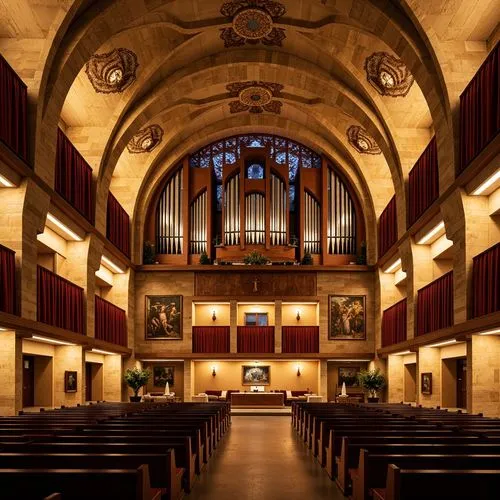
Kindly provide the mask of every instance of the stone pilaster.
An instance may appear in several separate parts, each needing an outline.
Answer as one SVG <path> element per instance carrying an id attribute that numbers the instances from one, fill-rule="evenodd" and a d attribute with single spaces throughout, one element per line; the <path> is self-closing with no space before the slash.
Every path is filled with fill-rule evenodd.
<path id="1" fill-rule="evenodd" d="M 122 357 L 119 355 L 104 355 L 103 372 L 103 399 L 106 401 L 118 402 L 122 400 L 122 381 L 123 377 L 122 362 Z"/>
<path id="2" fill-rule="evenodd" d="M 2 383 L 0 390 L 0 416 L 16 416 L 23 406 L 22 397 L 23 372 L 22 363 L 22 339 L 16 336 L 16 331 L 2 331 L 0 334 L 0 376 Z"/>
<path id="3" fill-rule="evenodd" d="M 327 360 L 320 360 L 318 370 L 319 371 L 318 376 L 319 380 L 318 387 L 319 392 L 317 393 L 322 396 L 325 402 L 328 401 L 328 369 Z"/>
<path id="4" fill-rule="evenodd" d="M 282 300 L 276 300 L 275 303 L 275 353 L 282 353 Z"/>
<path id="5" fill-rule="evenodd" d="M 237 353 L 237 323 L 238 319 L 237 308 L 237 300 L 231 300 L 230 303 L 230 353 Z"/>
<path id="6" fill-rule="evenodd" d="M 84 379 L 85 373 L 84 368 L 85 364 L 85 360 L 83 352 L 83 347 L 80 345 L 75 345 L 71 346 L 56 346 L 54 350 L 54 405 L 57 406 L 65 405 L 72 406 L 83 403 L 85 398 L 84 387 Z M 65 371 L 75 371 L 77 374 L 77 392 L 65 392 Z"/>

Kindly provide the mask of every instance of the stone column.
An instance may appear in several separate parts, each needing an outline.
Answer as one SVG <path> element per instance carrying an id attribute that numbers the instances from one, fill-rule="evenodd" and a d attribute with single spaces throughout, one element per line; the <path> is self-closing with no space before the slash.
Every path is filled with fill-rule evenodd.
<path id="1" fill-rule="evenodd" d="M 54 405 L 59 406 L 64 405 L 75 406 L 84 402 L 85 397 L 84 388 L 84 378 L 85 374 L 84 369 L 84 358 L 83 347 L 80 345 L 75 345 L 71 346 L 56 346 L 54 350 Z M 65 392 L 65 371 L 77 371 L 77 392 Z"/>
<path id="2" fill-rule="evenodd" d="M 103 399 L 106 401 L 118 402 L 122 400 L 122 381 L 123 377 L 122 362 L 122 357 L 119 355 L 104 355 L 103 372 Z"/>
<path id="3" fill-rule="evenodd" d="M 387 391 L 388 403 L 401 403 L 404 399 L 404 364 L 403 356 L 399 355 L 389 355 L 387 365 L 387 378 L 388 384 Z"/>
<path id="4" fill-rule="evenodd" d="M 318 370 L 319 368 L 319 374 L 318 394 L 322 396 L 325 402 L 329 401 L 328 400 L 328 373 L 327 360 L 320 360 Z"/>
<path id="5" fill-rule="evenodd" d="M 186 360 L 184 363 L 184 401 L 189 402 L 194 394 L 194 361 L 190 360 Z"/>
<path id="6" fill-rule="evenodd" d="M 0 389 L 0 416 L 15 416 L 23 407 L 23 395 L 22 391 L 23 381 L 22 352 L 22 338 L 16 336 L 16 331 L 2 331 L 0 334 L 0 378 L 2 382 Z"/>
<path id="7" fill-rule="evenodd" d="M 238 320 L 237 309 L 237 300 L 231 300 L 230 303 L 230 353 L 237 353 L 237 324 Z"/>
<path id="8" fill-rule="evenodd" d="M 441 362 L 442 364 L 440 349 L 437 348 L 421 347 L 418 354 L 417 373 L 417 402 L 425 407 L 430 407 L 441 406 Z M 422 373 L 432 373 L 432 394 L 428 395 L 421 393 L 421 377 Z"/>
<path id="9" fill-rule="evenodd" d="M 275 303 L 275 353 L 282 353 L 282 300 L 276 300 Z"/>

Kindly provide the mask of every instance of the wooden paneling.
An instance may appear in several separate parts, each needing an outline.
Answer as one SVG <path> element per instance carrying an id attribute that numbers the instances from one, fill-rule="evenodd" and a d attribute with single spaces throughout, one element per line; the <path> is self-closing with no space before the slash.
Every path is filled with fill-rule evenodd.
<path id="1" fill-rule="evenodd" d="M 225 296 L 229 297 L 240 296 L 255 296 L 256 298 L 264 296 L 268 297 L 273 296 L 316 296 L 316 273 L 293 273 L 288 274 L 268 272 L 266 273 L 240 273 L 238 272 L 225 275 L 223 280 L 218 272 L 206 272 L 204 273 L 195 273 L 195 296 Z"/>

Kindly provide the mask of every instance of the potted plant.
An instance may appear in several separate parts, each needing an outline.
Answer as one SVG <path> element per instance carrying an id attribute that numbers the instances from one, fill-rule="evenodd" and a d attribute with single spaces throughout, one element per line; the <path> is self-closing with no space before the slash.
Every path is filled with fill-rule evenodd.
<path id="1" fill-rule="evenodd" d="M 367 242 L 363 241 L 361 242 L 360 251 L 356 258 L 356 263 L 359 265 L 366 265 L 367 263 L 367 252 L 366 243 Z"/>
<path id="2" fill-rule="evenodd" d="M 204 251 L 203 251 L 200 256 L 200 257 L 199 261 L 200 265 L 208 265 L 210 264 L 210 260 L 206 252 Z"/>
<path id="3" fill-rule="evenodd" d="M 255 250 L 247 254 L 244 258 L 244 263 L 247 265 L 264 265 L 268 263 L 268 259 L 262 254 Z"/>
<path id="4" fill-rule="evenodd" d="M 311 265 L 313 264 L 313 260 L 312 255 L 308 252 L 306 252 L 303 257 L 301 263 L 303 265 Z"/>
<path id="5" fill-rule="evenodd" d="M 130 396 L 130 402 L 141 402 L 141 397 L 137 395 L 141 387 L 146 385 L 148 381 L 151 376 L 151 371 L 147 369 L 141 369 L 136 367 L 132 369 L 127 369 L 124 377 L 125 381 L 130 388 L 134 391 L 134 396 Z"/>
<path id="6" fill-rule="evenodd" d="M 358 375 L 358 380 L 361 387 L 367 391 L 369 395 L 367 399 L 369 403 L 376 403 L 380 400 L 377 394 L 386 384 L 385 376 L 381 374 L 378 368 L 374 370 L 362 370 Z"/>
<path id="7" fill-rule="evenodd" d="M 143 263 L 146 265 L 155 264 L 155 255 L 154 244 L 148 241 L 144 243 L 143 256 Z"/>

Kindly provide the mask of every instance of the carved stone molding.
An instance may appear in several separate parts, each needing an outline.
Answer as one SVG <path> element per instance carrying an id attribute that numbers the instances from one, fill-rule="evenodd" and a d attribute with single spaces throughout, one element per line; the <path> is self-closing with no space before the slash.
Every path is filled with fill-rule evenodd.
<path id="1" fill-rule="evenodd" d="M 128 151 L 133 154 L 147 153 L 155 149 L 157 145 L 161 143 L 164 131 L 159 125 L 150 125 L 136 133 L 130 141 L 127 146 Z"/>
<path id="2" fill-rule="evenodd" d="M 232 0 L 234 1 L 224 3 L 220 10 L 221 14 L 232 19 L 232 28 L 221 28 L 221 38 L 224 42 L 226 47 L 232 47 L 241 46 L 247 44 L 255 44 L 260 43 L 271 46 L 281 46 L 283 41 L 286 37 L 284 29 L 275 27 L 274 24 L 278 18 L 284 15 L 286 11 L 285 7 L 278 2 L 270 0 Z"/>
<path id="3" fill-rule="evenodd" d="M 231 113 L 236 113 L 246 111 L 253 113 L 262 113 L 264 110 L 272 113 L 280 114 L 282 105 L 280 101 L 273 99 L 281 96 L 282 85 L 269 82 L 249 81 L 247 82 L 238 82 L 226 85 L 226 89 L 230 92 L 230 97 L 234 97 L 239 99 L 229 103 Z"/>
<path id="4" fill-rule="evenodd" d="M 137 57 L 134 52 L 124 48 L 119 48 L 107 53 L 93 55 L 86 65 L 85 71 L 96 92 L 101 93 L 121 93 L 135 81 L 136 77 L 136 71 L 138 66 Z"/>
<path id="5" fill-rule="evenodd" d="M 359 126 L 353 126 L 348 127 L 347 132 L 348 141 L 360 154 L 369 154 L 376 155 L 381 154 L 381 150 L 375 140 L 372 136 L 368 134 L 366 130 Z"/>
<path id="6" fill-rule="evenodd" d="M 376 52 L 367 58 L 365 62 L 364 68 L 367 74 L 367 78 L 370 83 L 381 95 L 396 97 L 401 96 L 403 97 L 407 95 L 414 81 L 414 78 L 403 61 L 385 52 Z"/>

